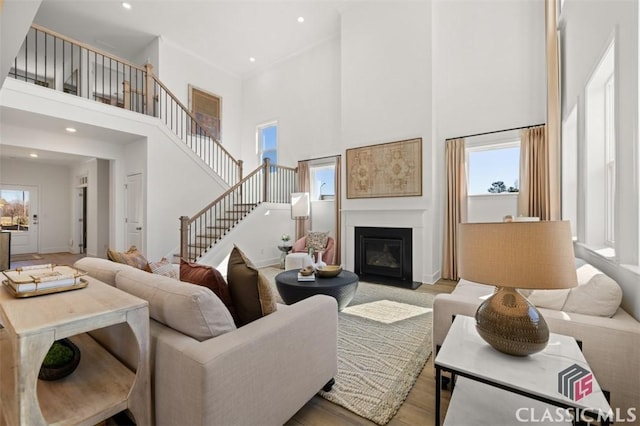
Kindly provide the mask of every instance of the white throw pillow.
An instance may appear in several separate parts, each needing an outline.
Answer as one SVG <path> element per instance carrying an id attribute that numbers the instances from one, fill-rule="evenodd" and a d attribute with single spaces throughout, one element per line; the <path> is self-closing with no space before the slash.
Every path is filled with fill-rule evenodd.
<path id="1" fill-rule="evenodd" d="M 617 282 L 596 268 L 589 264 L 585 264 L 577 269 L 578 286 L 571 289 L 562 310 L 566 312 L 571 312 L 589 315 L 610 317 L 614 315 L 620 305 L 622 298 L 622 291 Z"/>

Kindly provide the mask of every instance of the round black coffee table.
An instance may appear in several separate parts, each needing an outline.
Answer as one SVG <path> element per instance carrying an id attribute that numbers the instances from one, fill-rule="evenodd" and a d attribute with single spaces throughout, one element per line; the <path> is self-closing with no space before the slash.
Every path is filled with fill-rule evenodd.
<path id="1" fill-rule="evenodd" d="M 357 290 L 359 278 L 355 273 L 343 270 L 338 276 L 330 278 L 323 278 L 316 276 L 315 281 L 298 281 L 297 277 L 299 270 L 293 269 L 278 274 L 275 278 L 278 291 L 284 302 L 289 305 L 317 294 L 324 294 L 334 297 L 338 303 L 338 310 L 341 311 L 351 302 Z"/>

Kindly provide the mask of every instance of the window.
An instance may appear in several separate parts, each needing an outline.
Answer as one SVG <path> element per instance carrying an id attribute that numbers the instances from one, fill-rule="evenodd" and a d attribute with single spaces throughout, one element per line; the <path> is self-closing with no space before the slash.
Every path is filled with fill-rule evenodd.
<path id="1" fill-rule="evenodd" d="M 335 166 L 333 165 L 313 166 L 310 168 L 311 184 L 311 200 L 327 200 L 335 198 Z"/>
<path id="2" fill-rule="evenodd" d="M 614 108 L 614 78 L 612 74 L 605 84 L 605 176 L 605 202 L 606 206 L 605 219 L 605 241 L 608 246 L 613 247 L 615 242 L 614 232 L 615 214 L 615 176 L 616 172 L 615 161 L 615 131 Z"/>
<path id="3" fill-rule="evenodd" d="M 585 196 L 584 223 L 585 232 L 583 242 L 594 251 L 607 258 L 616 258 L 615 241 L 615 218 L 616 166 L 615 113 L 614 44 L 611 44 L 605 53 L 586 86 L 585 107 L 585 153 L 586 171 L 584 179 Z"/>
<path id="4" fill-rule="evenodd" d="M 561 144 L 562 150 L 562 219 L 570 221 L 572 232 L 572 237 L 576 240 L 577 236 L 578 200 L 578 157 L 579 153 L 578 148 L 578 121 L 577 107 L 575 105 L 563 123 L 562 130 L 562 140 Z"/>
<path id="5" fill-rule="evenodd" d="M 268 157 L 271 163 L 272 164 L 277 164 L 277 132 L 277 122 L 271 122 L 258 126 L 257 130 L 259 159 L 261 163 Z"/>
<path id="6" fill-rule="evenodd" d="M 472 146 L 467 149 L 468 181 L 468 195 L 480 195 L 504 193 L 519 193 L 520 145 L 519 141 L 510 141 L 497 144 L 478 146 Z"/>
<path id="7" fill-rule="evenodd" d="M 29 208 L 30 204 L 29 199 L 29 191 L 13 190 L 0 190 L 0 227 L 5 230 L 20 231 L 28 231 L 29 227 L 29 216 L 30 218 Z"/>

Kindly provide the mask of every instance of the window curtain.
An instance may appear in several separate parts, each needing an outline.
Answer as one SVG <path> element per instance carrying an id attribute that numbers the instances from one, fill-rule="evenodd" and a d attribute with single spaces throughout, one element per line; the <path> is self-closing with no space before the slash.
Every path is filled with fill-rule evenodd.
<path id="1" fill-rule="evenodd" d="M 310 184 L 309 165 L 309 161 L 299 161 L 297 169 L 297 192 L 310 192 Z M 296 241 L 301 238 L 307 235 L 307 234 L 310 229 L 310 219 L 296 219 Z"/>
<path id="2" fill-rule="evenodd" d="M 458 224 L 467 221 L 467 189 L 465 140 L 461 138 L 447 141 L 445 148 L 446 197 L 445 208 L 445 227 L 443 255 L 442 278 L 452 280 L 458 280 L 457 255 L 458 233 Z"/>
<path id="3" fill-rule="evenodd" d="M 547 91 L 547 109 L 546 136 L 548 147 L 549 199 L 549 217 L 541 220 L 561 220 L 561 190 L 560 186 L 561 167 L 560 163 L 561 153 L 561 95 L 559 34 L 557 28 L 557 0 L 545 0 L 546 59 Z"/>
<path id="4" fill-rule="evenodd" d="M 341 156 L 339 155 L 335 157 L 335 207 L 336 211 L 335 224 L 336 227 L 335 234 L 336 235 L 334 249 L 334 264 L 340 265 L 341 263 L 341 190 Z"/>
<path id="5" fill-rule="evenodd" d="M 551 208 L 549 146 L 546 129 L 546 125 L 529 128 L 521 131 L 520 186 L 518 201 L 518 215 L 538 217 L 542 220 L 551 220 Z"/>

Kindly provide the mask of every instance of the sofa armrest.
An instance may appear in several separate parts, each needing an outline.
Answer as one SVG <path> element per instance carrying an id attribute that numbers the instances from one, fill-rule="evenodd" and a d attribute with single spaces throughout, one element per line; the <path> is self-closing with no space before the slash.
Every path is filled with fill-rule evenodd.
<path id="1" fill-rule="evenodd" d="M 323 387 L 337 372 L 337 302 L 330 296 L 317 295 L 286 307 L 236 330 L 203 342 L 199 342 L 166 328 L 155 335 L 155 376 L 154 380 L 156 424 L 283 424 Z"/>

